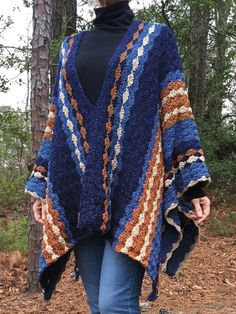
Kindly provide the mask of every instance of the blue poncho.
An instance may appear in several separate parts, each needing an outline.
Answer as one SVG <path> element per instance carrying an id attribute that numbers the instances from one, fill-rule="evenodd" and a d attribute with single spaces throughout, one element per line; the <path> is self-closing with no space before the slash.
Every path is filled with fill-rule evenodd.
<path id="1" fill-rule="evenodd" d="M 49 299 L 64 269 L 70 253 L 78 240 L 96 233 L 105 234 L 109 232 L 113 235 L 112 245 L 115 251 L 125 254 L 143 265 L 152 282 L 152 292 L 148 300 L 154 300 L 157 295 L 158 274 L 161 269 L 171 276 L 175 274 L 177 270 L 198 239 L 199 226 L 187 215 L 192 203 L 186 202 L 182 196 L 187 189 L 200 181 L 204 181 L 207 187 L 211 181 L 205 161 L 194 116 L 190 104 L 181 66 L 180 56 L 174 32 L 165 23 L 149 22 L 133 20 L 109 62 L 102 90 L 95 106 L 89 102 L 84 93 L 77 73 L 75 60 L 77 49 L 84 32 L 78 32 L 66 37 L 61 46 L 57 74 L 49 104 L 48 120 L 34 169 L 26 185 L 26 191 L 35 197 L 46 199 L 46 217 L 43 229 L 42 249 L 39 266 L 39 279 L 44 291 L 44 299 Z"/>

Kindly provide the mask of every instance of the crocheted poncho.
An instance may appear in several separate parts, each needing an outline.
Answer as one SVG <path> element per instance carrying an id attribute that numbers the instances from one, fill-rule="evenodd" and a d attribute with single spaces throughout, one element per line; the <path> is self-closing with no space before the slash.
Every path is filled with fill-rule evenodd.
<path id="1" fill-rule="evenodd" d="M 116 252 L 120 252 L 141 263 L 152 282 L 152 291 L 148 300 L 154 300 L 157 296 L 158 276 L 160 269 L 173 276 L 198 239 L 199 227 L 187 214 L 192 205 L 181 197 L 186 190 L 200 181 L 204 181 L 207 187 L 211 181 L 205 161 L 194 116 L 192 112 L 181 66 L 180 55 L 174 32 L 164 23 L 148 22 L 133 20 L 124 36 L 110 59 L 101 93 L 95 106 L 89 102 L 84 93 L 76 69 L 76 52 L 84 31 L 78 32 L 66 37 L 61 45 L 57 74 L 49 104 L 48 120 L 34 169 L 26 185 L 26 191 L 35 197 L 46 199 L 46 216 L 43 228 L 42 248 L 39 265 L 39 279 L 44 292 L 45 299 L 50 299 L 53 291 L 63 271 L 76 242 L 95 233 L 107 234 L 116 220 L 115 226 L 112 230 L 113 236 L 112 246 Z"/>

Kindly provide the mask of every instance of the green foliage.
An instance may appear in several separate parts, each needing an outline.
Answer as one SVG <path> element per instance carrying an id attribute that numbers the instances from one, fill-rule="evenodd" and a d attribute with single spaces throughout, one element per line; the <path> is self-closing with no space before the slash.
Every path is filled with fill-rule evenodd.
<path id="1" fill-rule="evenodd" d="M 33 6 L 33 1 L 25 0 L 23 0 L 24 5 L 28 8 L 28 7 Z"/>
<path id="2" fill-rule="evenodd" d="M 28 198 L 27 196 L 24 192 L 24 188 L 26 180 L 28 176 L 28 171 L 26 170 L 23 176 L 18 177 L 13 169 L 9 169 L 9 168 L 2 171 L 1 170 L 0 183 L 0 201 L 1 205 L 13 210 L 17 210 L 26 206 L 28 202 Z"/>
<path id="3" fill-rule="evenodd" d="M 6 222 L 0 222 L 0 246 L 2 251 L 9 251 L 18 250 L 24 253 L 26 253 L 28 248 L 28 219 L 25 217 L 21 217 L 16 220 L 14 220 Z"/>
<path id="4" fill-rule="evenodd" d="M 212 178 L 212 183 L 216 192 L 220 192 L 226 195 L 232 193 L 235 189 L 236 185 L 235 181 L 236 175 L 236 133 L 232 123 L 223 123 L 215 129 L 211 129 L 211 125 L 207 122 L 200 122 L 199 125 L 201 141 L 204 148 L 206 161 L 209 169 L 210 174 Z"/>
<path id="5" fill-rule="evenodd" d="M 66 38 L 63 37 L 62 38 L 56 39 L 51 42 L 49 46 L 50 51 L 50 55 L 53 59 L 55 56 L 59 58 L 59 52 L 62 41 Z"/>
<path id="6" fill-rule="evenodd" d="M 0 169 L 1 173 L 0 180 L 0 204 L 12 209 L 16 209 L 25 206 L 27 202 L 27 198 L 24 192 L 24 184 L 28 175 L 28 171 L 25 163 L 29 158 L 30 148 L 30 125 L 25 114 L 19 111 L 13 111 L 8 108 L 0 108 Z"/>

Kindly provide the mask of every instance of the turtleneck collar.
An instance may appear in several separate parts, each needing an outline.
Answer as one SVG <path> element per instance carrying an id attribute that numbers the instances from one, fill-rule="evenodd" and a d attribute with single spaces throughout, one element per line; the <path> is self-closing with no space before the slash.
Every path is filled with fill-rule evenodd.
<path id="1" fill-rule="evenodd" d="M 118 30 L 126 30 L 133 20 L 134 18 L 134 14 L 132 10 L 129 5 L 129 0 L 125 1 L 120 1 L 113 4 L 109 6 L 93 8 L 96 16 L 93 20 L 94 29 L 101 30 L 113 30 L 111 31 Z"/>

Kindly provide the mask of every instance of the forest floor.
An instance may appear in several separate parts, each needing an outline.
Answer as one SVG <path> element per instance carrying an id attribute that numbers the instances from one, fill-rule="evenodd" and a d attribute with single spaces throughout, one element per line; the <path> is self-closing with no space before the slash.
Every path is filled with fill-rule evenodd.
<path id="1" fill-rule="evenodd" d="M 200 241 L 181 268 L 176 276 L 171 278 L 164 274 L 160 276 L 159 298 L 153 302 L 148 302 L 146 299 L 151 290 L 151 286 L 149 278 L 145 275 L 140 300 L 142 311 L 148 314 L 159 314 L 160 309 L 164 309 L 160 313 L 167 314 L 236 314 L 236 237 L 235 233 L 230 236 L 214 236 L 209 227 L 207 222 L 202 228 Z M 0 313 L 9 314 L 15 313 L 19 314 L 24 313 L 66 313 L 89 314 L 86 297 L 81 280 L 74 281 L 73 276 L 73 258 L 70 259 L 68 266 L 61 279 L 50 302 L 44 302 L 42 299 L 42 293 L 38 293 L 31 295 L 26 292 L 27 258 L 17 250 L 12 252 L 0 252 Z M 221 225 L 215 227 L 222 229 Z M 235 206 L 234 207 L 230 212 L 234 212 Z"/>
<path id="2" fill-rule="evenodd" d="M 218 238 L 210 236 L 204 229 L 200 242 L 182 267 L 178 274 L 175 278 L 170 278 L 163 274 L 160 278 L 160 294 L 159 298 L 153 302 L 147 302 L 146 298 L 150 291 L 150 283 L 145 274 L 140 301 L 146 314 L 159 314 L 159 309 L 163 308 L 174 314 L 201 314 L 236 313 L 236 238 Z M 85 314 L 89 313 L 86 301 L 86 296 L 81 281 L 74 281 L 72 277 L 73 273 L 73 260 L 71 259 L 67 268 L 50 302 L 43 302 L 41 293 L 31 295 L 25 292 L 26 282 L 26 258 L 18 251 L 6 253 L 0 252 L 0 313 L 8 314 L 15 313 L 77 313 Z"/>

